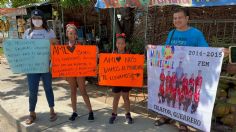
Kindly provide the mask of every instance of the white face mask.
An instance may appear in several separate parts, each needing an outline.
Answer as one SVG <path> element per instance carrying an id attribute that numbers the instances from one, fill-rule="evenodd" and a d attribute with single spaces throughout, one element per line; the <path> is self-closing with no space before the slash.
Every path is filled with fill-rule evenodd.
<path id="1" fill-rule="evenodd" d="M 41 20 L 32 20 L 33 25 L 36 27 L 41 27 L 43 23 L 43 21 Z"/>

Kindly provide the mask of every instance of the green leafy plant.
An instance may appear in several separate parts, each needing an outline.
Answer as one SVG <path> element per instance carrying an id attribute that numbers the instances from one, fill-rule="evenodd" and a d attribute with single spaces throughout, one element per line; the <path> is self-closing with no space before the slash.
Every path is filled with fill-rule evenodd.
<path id="1" fill-rule="evenodd" d="M 142 54 L 144 53 L 145 48 L 145 44 L 143 39 L 141 38 L 135 38 L 137 37 L 133 38 L 128 42 L 127 43 L 127 49 L 131 51 L 131 53 Z"/>
<path id="2" fill-rule="evenodd" d="M 62 6 L 62 7 L 67 8 L 71 8 L 81 6 L 85 6 L 89 5 L 90 1 L 91 0 L 60 0 L 60 2 Z"/>

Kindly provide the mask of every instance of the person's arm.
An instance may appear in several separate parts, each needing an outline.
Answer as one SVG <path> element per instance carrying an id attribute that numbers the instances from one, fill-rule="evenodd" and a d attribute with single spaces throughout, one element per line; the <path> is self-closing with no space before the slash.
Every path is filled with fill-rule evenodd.
<path id="1" fill-rule="evenodd" d="M 59 40 L 55 38 L 51 38 L 50 40 L 50 44 L 56 45 L 54 44 L 59 44 Z"/>
<path id="2" fill-rule="evenodd" d="M 53 30 L 51 28 L 49 32 L 50 43 L 53 44 L 58 44 L 60 42 L 58 41 L 60 40 L 56 39 L 56 36 Z"/>
<path id="3" fill-rule="evenodd" d="M 22 39 L 27 39 L 28 34 L 30 29 L 27 29 L 24 33 Z"/>
<path id="4" fill-rule="evenodd" d="M 225 48 L 223 49 L 224 55 L 224 57 L 228 57 L 230 53 L 229 52 L 229 48 Z"/>

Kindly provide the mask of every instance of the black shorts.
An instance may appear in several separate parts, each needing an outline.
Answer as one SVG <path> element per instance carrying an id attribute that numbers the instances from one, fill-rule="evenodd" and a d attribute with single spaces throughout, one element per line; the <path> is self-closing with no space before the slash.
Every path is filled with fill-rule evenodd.
<path id="1" fill-rule="evenodd" d="M 133 88 L 127 87 L 113 87 L 112 90 L 112 92 L 116 93 L 125 92 L 123 93 L 128 92 Z"/>

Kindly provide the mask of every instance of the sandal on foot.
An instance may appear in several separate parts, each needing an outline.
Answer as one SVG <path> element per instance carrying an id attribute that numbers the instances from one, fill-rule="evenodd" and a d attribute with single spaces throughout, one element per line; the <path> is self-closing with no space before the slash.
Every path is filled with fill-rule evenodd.
<path id="1" fill-rule="evenodd" d="M 31 125 L 36 119 L 36 115 L 29 115 L 29 117 L 27 118 L 25 122 L 27 125 Z"/>
<path id="2" fill-rule="evenodd" d="M 52 122 L 56 120 L 57 120 L 57 114 L 56 113 L 52 113 L 51 112 L 49 121 Z"/>
<path id="3" fill-rule="evenodd" d="M 188 129 L 186 125 L 181 124 L 179 127 L 179 132 L 188 132 Z"/>
<path id="4" fill-rule="evenodd" d="M 160 126 L 168 123 L 172 120 L 167 118 L 161 117 L 160 119 L 156 120 L 154 124 L 156 125 L 154 126 Z"/>

